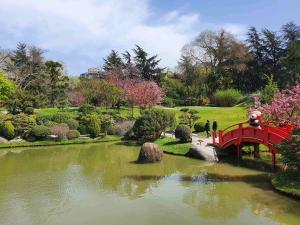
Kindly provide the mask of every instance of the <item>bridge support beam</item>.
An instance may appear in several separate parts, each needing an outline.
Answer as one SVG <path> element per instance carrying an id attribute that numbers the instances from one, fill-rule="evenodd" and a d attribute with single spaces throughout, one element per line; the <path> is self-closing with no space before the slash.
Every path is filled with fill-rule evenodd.
<path id="1" fill-rule="evenodd" d="M 276 166 L 276 152 L 274 151 L 272 151 L 272 163 L 274 169 Z"/>
<path id="2" fill-rule="evenodd" d="M 260 158 L 259 153 L 259 144 L 255 143 L 254 146 L 254 158 Z"/>
<path id="3" fill-rule="evenodd" d="M 239 144 L 236 145 L 237 151 L 237 158 L 240 159 L 241 155 L 241 145 Z"/>

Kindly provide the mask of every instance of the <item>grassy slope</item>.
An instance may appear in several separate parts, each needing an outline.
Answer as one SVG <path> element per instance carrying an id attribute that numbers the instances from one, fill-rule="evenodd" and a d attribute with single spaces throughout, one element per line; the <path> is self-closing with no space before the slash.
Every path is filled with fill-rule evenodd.
<path id="1" fill-rule="evenodd" d="M 104 137 L 99 137 L 94 139 L 90 138 L 80 138 L 72 140 L 65 140 L 59 141 L 49 140 L 30 142 L 26 141 L 11 143 L 1 143 L 0 145 L 0 149 L 10 148 L 21 147 L 26 147 L 43 146 L 62 145 L 76 144 L 93 143 L 103 142 L 114 141 L 119 141 L 120 139 L 119 137 L 115 136 L 108 136 Z"/>
<path id="2" fill-rule="evenodd" d="M 185 155 L 188 151 L 191 146 L 191 143 L 181 143 L 172 138 L 163 138 L 156 140 L 154 143 L 158 144 L 164 152 L 180 155 Z"/>

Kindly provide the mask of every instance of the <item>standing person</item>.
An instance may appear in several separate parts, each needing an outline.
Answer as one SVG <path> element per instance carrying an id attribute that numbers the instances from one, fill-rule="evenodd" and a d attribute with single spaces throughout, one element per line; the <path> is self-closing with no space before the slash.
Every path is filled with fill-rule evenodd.
<path id="1" fill-rule="evenodd" d="M 210 135 L 211 137 L 210 132 L 210 122 L 208 119 L 205 125 L 205 130 L 208 138 Z"/>
<path id="2" fill-rule="evenodd" d="M 217 131 L 218 125 L 216 120 L 214 120 L 213 123 L 212 128 L 214 133 L 217 135 Z"/>

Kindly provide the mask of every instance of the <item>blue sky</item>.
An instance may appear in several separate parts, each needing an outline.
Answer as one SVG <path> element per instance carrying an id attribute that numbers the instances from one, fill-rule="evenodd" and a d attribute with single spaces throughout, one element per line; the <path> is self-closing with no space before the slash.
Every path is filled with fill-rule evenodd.
<path id="1" fill-rule="evenodd" d="M 281 25 L 290 21 L 300 24 L 300 1 L 293 0 L 169 0 L 47 0 L 0 0 L 0 47 L 4 49 L 13 49 L 19 41 L 40 47 L 46 50 L 46 57 L 54 60 L 63 61 L 68 72 L 73 75 L 78 75 L 91 67 L 101 66 L 102 58 L 106 56 L 112 48 L 119 51 L 130 50 L 137 43 L 153 54 L 159 54 L 163 66 L 174 67 L 180 55 L 180 50 L 184 44 L 194 39 L 197 34 L 204 30 L 210 29 L 214 30 L 223 28 L 231 32 L 239 38 L 243 39 L 250 25 L 260 29 L 265 27 L 275 30 L 279 30 Z"/>

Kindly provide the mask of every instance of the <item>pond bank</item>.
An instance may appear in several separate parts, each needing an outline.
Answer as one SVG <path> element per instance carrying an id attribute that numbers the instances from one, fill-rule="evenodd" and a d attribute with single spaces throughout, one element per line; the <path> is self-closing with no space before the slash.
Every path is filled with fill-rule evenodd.
<path id="1" fill-rule="evenodd" d="M 37 147 L 50 146 L 65 145 L 80 144 L 93 143 L 97 143 L 111 141 L 118 141 L 121 139 L 117 136 L 113 136 L 109 135 L 108 136 L 95 138 L 79 138 L 71 140 L 66 140 L 58 141 L 50 140 L 38 141 L 30 142 L 26 141 L 9 143 L 1 143 L 0 146 L 0 150 L 3 149 L 7 149 L 23 147 Z"/>

